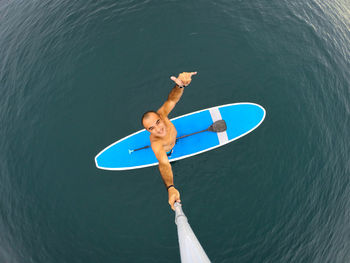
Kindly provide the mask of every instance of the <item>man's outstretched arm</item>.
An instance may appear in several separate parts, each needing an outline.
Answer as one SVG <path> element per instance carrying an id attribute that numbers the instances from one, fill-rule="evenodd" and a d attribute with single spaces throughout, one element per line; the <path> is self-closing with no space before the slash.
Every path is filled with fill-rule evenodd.
<path id="1" fill-rule="evenodd" d="M 162 115 L 164 116 L 168 116 L 171 111 L 172 111 L 176 104 L 180 99 L 183 93 L 183 87 L 184 87 L 190 84 L 192 76 L 197 74 L 197 72 L 184 72 L 180 74 L 179 74 L 178 78 L 177 78 L 173 76 L 171 78 L 176 84 L 169 94 L 167 100 L 157 112 Z"/>
<path id="2" fill-rule="evenodd" d="M 175 188 L 173 180 L 173 174 L 171 166 L 167 156 L 164 150 L 162 145 L 157 143 L 153 143 L 152 145 L 152 149 L 154 152 L 159 162 L 159 170 L 166 188 L 167 188 L 168 192 L 168 202 L 172 209 L 174 210 L 174 203 L 177 201 L 181 202 L 180 197 L 180 195 L 177 189 Z"/>

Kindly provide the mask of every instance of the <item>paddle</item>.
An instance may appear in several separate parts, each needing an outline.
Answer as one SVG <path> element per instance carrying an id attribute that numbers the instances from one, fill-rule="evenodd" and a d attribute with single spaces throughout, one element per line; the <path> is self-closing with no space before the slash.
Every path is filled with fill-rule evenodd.
<path id="1" fill-rule="evenodd" d="M 208 131 L 215 132 L 221 132 L 226 131 L 227 128 L 226 123 L 224 120 L 219 120 L 215 122 L 206 129 L 201 131 L 196 132 L 186 135 L 181 136 L 176 139 L 177 140 L 194 135 L 200 133 Z"/>
<path id="2" fill-rule="evenodd" d="M 181 136 L 177 138 L 176 137 L 176 141 L 180 139 L 204 132 L 208 131 L 213 132 L 222 132 L 226 131 L 227 128 L 226 123 L 224 120 L 220 120 L 216 121 L 212 124 L 206 129 L 201 131 L 196 132 L 186 135 Z M 133 152 L 138 151 L 144 149 L 150 148 L 150 146 L 145 146 L 140 148 L 132 150 L 129 150 L 129 154 L 131 154 Z"/>

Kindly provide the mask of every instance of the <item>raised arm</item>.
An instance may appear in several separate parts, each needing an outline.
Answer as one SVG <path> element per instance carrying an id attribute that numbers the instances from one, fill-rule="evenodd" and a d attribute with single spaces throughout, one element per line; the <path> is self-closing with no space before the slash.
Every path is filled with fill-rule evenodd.
<path id="1" fill-rule="evenodd" d="M 173 180 L 173 174 L 171 166 L 166 154 L 161 144 L 161 143 L 154 142 L 151 146 L 153 151 L 154 152 L 159 163 L 159 170 L 164 183 L 168 191 L 168 202 L 172 209 L 174 210 L 174 205 L 175 201 L 180 201 L 180 195 L 177 189 L 175 188 Z"/>
<path id="2" fill-rule="evenodd" d="M 192 76 L 197 74 L 197 72 L 184 72 L 180 74 L 179 74 L 178 78 L 177 78 L 173 76 L 171 78 L 176 84 L 169 94 L 166 102 L 159 108 L 157 112 L 160 114 L 164 116 L 168 116 L 171 111 L 172 111 L 176 104 L 180 99 L 183 93 L 183 87 L 184 87 L 190 84 Z"/>

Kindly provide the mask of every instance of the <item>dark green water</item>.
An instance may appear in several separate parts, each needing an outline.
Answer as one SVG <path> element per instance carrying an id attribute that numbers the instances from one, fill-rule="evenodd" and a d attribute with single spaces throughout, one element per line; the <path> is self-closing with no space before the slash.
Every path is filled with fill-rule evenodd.
<path id="1" fill-rule="evenodd" d="M 144 111 L 159 108 L 173 85 L 168 77 L 183 71 L 199 71 L 186 91 L 170 117 L 222 104 L 247 101 L 261 104 L 268 111 L 264 123 L 252 133 L 224 147 L 175 163 L 173 167 L 175 182 L 180 191 L 184 210 L 195 233 L 212 262 L 350 262 L 350 256 L 350 35 L 350 4 L 348 0 L 323 1 L 319 0 L 289 1 L 281 0 L 223 1 L 68 1 L 2 0 L 0 6 L 0 262 L 12 263 L 23 262 L 67 263 L 84 262 L 180 262 L 174 213 L 169 208 L 161 178 L 156 167 L 120 172 L 97 170 L 94 163 L 94 156 L 107 145 L 141 128 L 139 119 Z"/>

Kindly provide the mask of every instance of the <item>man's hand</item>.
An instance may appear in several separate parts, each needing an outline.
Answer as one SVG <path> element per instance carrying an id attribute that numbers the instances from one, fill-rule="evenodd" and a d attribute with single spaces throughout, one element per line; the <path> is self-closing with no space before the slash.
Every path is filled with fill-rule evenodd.
<path id="1" fill-rule="evenodd" d="M 177 85 L 181 87 L 188 86 L 190 84 L 192 76 L 197 74 L 197 72 L 184 72 L 180 74 L 179 74 L 178 78 L 177 78 L 173 76 L 171 78 Z"/>
<path id="2" fill-rule="evenodd" d="M 180 194 L 176 188 L 174 187 L 172 187 L 168 189 L 168 202 L 172 209 L 173 210 L 175 210 L 174 205 L 175 202 L 181 202 L 180 198 Z"/>

